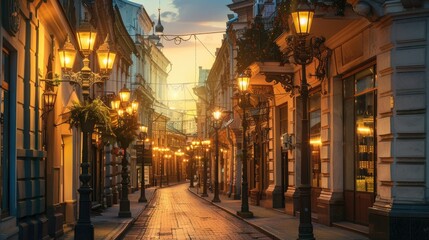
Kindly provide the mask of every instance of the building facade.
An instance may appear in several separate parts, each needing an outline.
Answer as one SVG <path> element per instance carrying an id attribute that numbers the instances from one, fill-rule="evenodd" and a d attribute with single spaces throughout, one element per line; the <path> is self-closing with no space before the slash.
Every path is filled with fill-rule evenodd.
<path id="1" fill-rule="evenodd" d="M 97 32 L 94 50 L 89 56 L 91 72 L 100 73 L 100 67 L 97 63 L 96 51 L 110 35 L 110 46 L 118 55 L 107 82 L 91 85 L 88 98 L 93 100 L 97 97 L 107 100 L 106 91 L 116 84 L 120 86 L 128 81 L 129 76 L 128 69 L 132 63 L 131 54 L 135 52 L 134 43 L 127 34 L 118 9 L 114 7 L 112 1 L 101 1 L 1 1 L 1 29 L 0 33 L 2 90 L 2 121 L 0 179 L 0 239 L 46 239 L 59 237 L 63 234 L 65 225 L 74 225 L 78 217 L 78 190 L 80 186 L 79 176 L 81 169 L 81 137 L 80 129 L 67 125 L 69 107 L 83 100 L 82 86 L 69 84 L 63 77 L 58 49 L 62 49 L 67 38 L 78 54 L 79 48 L 76 32 L 81 26 L 82 22 L 90 22 L 91 28 Z M 105 205 L 107 180 L 117 183 L 118 176 L 109 171 L 118 167 L 110 153 L 110 149 L 104 145 L 98 134 L 94 132 L 91 143 L 89 171 L 91 175 L 90 184 L 92 188 L 91 199 L 93 207 Z M 55 92 L 55 101 L 52 107 L 44 105 L 43 97 L 48 92 Z M 84 64 L 79 53 L 71 70 L 78 73 Z"/>
<path id="2" fill-rule="evenodd" d="M 311 208 L 316 221 L 328 225 L 333 225 L 345 221 L 366 227 L 370 237 L 376 239 L 399 239 L 424 238 L 426 233 L 417 227 L 427 224 L 429 204 L 427 194 L 427 131 L 427 112 L 425 104 L 428 91 L 426 85 L 427 65 L 427 28 L 428 12 L 423 1 L 414 2 L 400 1 L 370 2 L 357 1 L 346 5 L 340 12 L 345 16 L 337 16 L 339 10 L 326 7 L 317 7 L 310 36 L 323 36 L 326 40 L 321 50 L 321 56 L 305 66 L 310 87 L 308 106 L 309 112 L 310 150 Z M 246 66 L 251 72 L 251 115 L 247 120 L 251 125 L 246 135 L 251 143 L 249 147 L 248 174 L 251 204 L 274 208 L 284 208 L 287 214 L 297 215 L 300 201 L 298 190 L 301 180 L 301 117 L 302 109 L 299 91 L 294 90 L 301 82 L 301 66 L 288 61 L 256 61 Z M 225 106 L 232 101 L 233 94 L 222 100 L 222 80 L 226 79 L 231 86 L 238 73 L 237 66 L 233 59 L 235 48 L 225 55 L 218 54 L 207 81 L 217 99 L 214 105 Z M 228 7 L 238 15 L 232 25 L 249 27 L 255 16 L 269 18 L 272 11 L 272 4 L 281 1 L 234 1 Z M 293 34 L 292 25 L 275 40 L 282 54 L 289 54 L 290 46 L 286 37 Z M 232 104 L 234 122 L 240 121 L 240 110 L 236 102 Z M 236 167 L 233 172 L 238 177 L 241 173 L 240 167 Z M 236 31 L 229 38 L 242 36 L 242 32 Z M 232 142 L 240 148 L 240 136 Z M 216 77 L 231 71 L 230 77 Z M 234 145 L 225 140 L 226 145 L 230 148 Z M 222 63 L 224 58 L 233 64 Z"/>

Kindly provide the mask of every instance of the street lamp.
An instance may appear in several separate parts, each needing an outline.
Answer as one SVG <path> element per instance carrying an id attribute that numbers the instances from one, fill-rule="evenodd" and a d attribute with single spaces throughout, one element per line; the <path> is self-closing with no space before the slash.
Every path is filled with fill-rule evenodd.
<path id="1" fill-rule="evenodd" d="M 81 87 L 84 100 L 88 100 L 91 86 L 96 83 L 102 83 L 107 79 L 115 61 L 116 55 L 110 48 L 110 39 L 108 34 L 104 42 L 97 51 L 97 55 L 99 66 L 101 70 L 100 74 L 92 72 L 89 66 L 90 61 L 88 57 L 92 52 L 96 34 L 95 32 L 86 32 L 81 29 L 77 33 L 78 41 L 80 46 L 80 50 L 84 57 L 82 61 L 84 65 L 79 72 L 72 72 L 76 53 L 75 49 L 68 36 L 62 49 L 58 50 L 61 65 L 63 72 L 63 79 L 59 81 L 67 81 L 72 84 L 76 84 Z"/>
<path id="2" fill-rule="evenodd" d="M 221 120 L 222 112 L 218 110 L 217 110 L 213 112 L 213 117 L 214 119 L 213 126 L 215 130 L 215 162 L 214 171 L 215 169 L 214 176 L 215 180 L 214 181 L 214 196 L 212 200 L 212 202 L 221 202 L 220 198 L 219 197 L 219 145 L 218 132 L 221 126 Z"/>
<path id="3" fill-rule="evenodd" d="M 128 198 L 129 173 L 128 170 L 127 149 L 131 143 L 135 140 L 139 126 L 137 122 L 137 118 L 136 114 L 138 109 L 138 105 L 133 107 L 130 101 L 130 92 L 125 86 L 119 91 L 120 103 L 113 103 L 118 99 L 112 100 L 112 105 L 115 109 L 119 104 L 119 109 L 117 109 L 118 117 L 118 121 L 116 125 L 113 129 L 115 135 L 122 148 L 124 149 L 124 154 L 121 163 L 122 167 L 121 174 L 122 179 L 121 181 L 122 189 L 120 203 L 120 207 L 119 211 L 118 216 L 126 218 L 131 217 L 130 206 L 130 202 Z"/>
<path id="4" fill-rule="evenodd" d="M 183 159 L 182 162 L 182 176 L 185 175 L 185 179 L 188 177 L 189 173 L 189 163 L 188 165 L 189 160 L 187 159 Z M 185 169 L 185 173 L 183 173 L 183 163 L 184 163 L 186 167 Z"/>
<path id="5" fill-rule="evenodd" d="M 196 155 L 195 154 L 195 149 L 196 151 L 200 144 L 200 142 L 195 140 L 196 141 L 192 141 L 191 146 L 192 151 L 193 151 L 191 159 L 190 157 L 191 162 L 190 164 L 191 178 L 190 188 L 194 187 L 194 181 L 195 163 L 196 162 L 195 159 Z"/>
<path id="6" fill-rule="evenodd" d="M 203 154 L 203 191 L 201 195 L 201 197 L 208 197 L 207 190 L 207 174 L 208 176 L 207 165 L 208 160 L 207 157 L 207 152 L 209 151 L 211 142 L 209 141 L 211 140 L 205 140 L 201 142 L 201 143 L 204 148 L 203 149 L 204 153 Z"/>
<path id="7" fill-rule="evenodd" d="M 43 93 L 44 105 L 44 111 L 45 113 L 48 112 L 54 108 L 56 97 L 56 93 L 53 91 L 48 89 Z"/>
<path id="8" fill-rule="evenodd" d="M 147 126 L 141 125 L 139 127 L 140 132 L 139 134 L 139 138 L 141 146 L 138 147 L 141 147 L 141 165 L 142 163 L 141 170 L 141 190 L 140 197 L 138 201 L 139 202 L 147 202 L 147 200 L 145 194 L 145 176 L 144 165 L 145 167 L 144 160 L 144 155 L 145 143 L 147 136 L 147 130 L 148 130 Z"/>
<path id="9" fill-rule="evenodd" d="M 308 86 L 306 76 L 306 65 L 312 62 L 314 56 L 311 46 L 310 48 L 306 46 L 306 38 L 308 35 L 311 28 L 312 20 L 315 11 L 309 6 L 308 2 L 300 2 L 295 12 L 291 13 L 296 31 L 296 35 L 290 41 L 295 63 L 301 65 L 301 71 L 302 69 L 300 92 L 301 93 L 302 109 L 301 131 L 302 135 L 301 152 L 301 184 L 299 188 L 300 202 L 300 212 L 299 235 L 299 239 L 314 239 L 313 232 L 313 228 L 311 220 L 311 195 L 309 159 L 309 142 L 308 109 L 307 103 L 308 101 Z"/>
<path id="10" fill-rule="evenodd" d="M 179 158 L 184 156 L 184 151 L 183 153 L 181 149 L 179 149 L 179 150 L 175 152 L 176 161 L 177 181 L 180 182 L 181 180 L 180 173 L 181 165 L 179 160 L 181 159 Z"/>
<path id="11" fill-rule="evenodd" d="M 169 176 L 171 172 L 171 165 L 170 161 L 171 157 L 171 154 L 165 154 L 164 157 L 165 155 L 166 163 L 167 170 L 166 173 L 166 177 L 167 187 L 169 184 Z"/>
<path id="12" fill-rule="evenodd" d="M 247 152 L 247 141 L 246 134 L 248 125 L 246 115 L 246 108 L 250 103 L 250 92 L 249 94 L 248 89 L 250 82 L 250 74 L 247 70 L 245 73 L 239 75 L 238 79 L 238 85 L 240 92 L 240 100 L 239 105 L 242 109 L 243 113 L 242 122 L 242 136 L 243 140 L 242 153 L 242 162 L 243 166 L 242 177 L 242 198 L 241 211 L 237 211 L 237 215 L 238 215 L 244 218 L 249 218 L 253 217 L 253 213 L 249 211 L 248 196 L 248 190 L 247 167 L 247 163 L 248 159 Z"/>
<path id="13" fill-rule="evenodd" d="M 155 160 L 156 155 L 157 154 L 153 153 L 152 166 L 152 186 L 155 187 L 156 185 L 155 173 L 156 159 Z M 154 147 L 152 148 L 153 152 L 158 152 L 159 150 L 159 148 L 158 147 Z M 159 158 L 159 153 L 158 156 Z"/>
<path id="14" fill-rule="evenodd" d="M 307 36 L 309 35 L 314 14 L 314 8 L 308 1 L 301 1 L 291 15 L 294 25 L 296 34 L 292 35 L 287 38 L 288 52 L 293 54 L 293 57 L 296 64 L 301 65 L 301 83 L 298 88 L 301 95 L 302 108 L 301 131 L 302 138 L 301 147 L 301 183 L 299 187 L 300 205 L 299 239 L 314 239 L 312 222 L 311 219 L 311 196 L 310 173 L 310 165 L 309 152 L 310 148 L 309 141 L 308 104 L 308 96 L 309 86 L 307 82 L 306 65 L 311 63 L 314 57 L 320 59 L 321 47 L 325 40 L 323 37 L 312 37 L 307 44 Z M 322 76 L 326 73 L 322 71 Z M 321 76 L 316 76 L 320 78 Z"/>
<path id="15" fill-rule="evenodd" d="M 102 83 L 107 80 L 114 63 L 116 55 L 110 48 L 110 39 L 107 34 L 105 41 L 99 48 L 97 52 L 97 57 L 99 61 L 100 73 L 93 72 L 89 66 L 89 56 L 93 51 L 97 34 L 93 29 L 86 16 L 76 33 L 80 51 L 84 57 L 83 61 L 83 66 L 79 72 L 72 72 L 76 55 L 76 50 L 74 46 L 71 42 L 68 36 L 62 49 L 57 50 L 62 70 L 62 78 L 59 82 L 68 82 L 80 86 L 85 103 L 89 99 L 90 87 L 96 83 Z M 90 163 L 89 162 L 89 152 L 90 135 L 93 130 L 93 126 L 81 128 L 83 136 L 82 149 L 81 173 L 79 177 L 82 186 L 78 189 L 79 195 L 79 217 L 75 229 L 75 239 L 94 239 L 94 228 L 91 222 L 90 216 L 91 206 L 91 201 L 90 196 L 92 189 L 89 183 L 91 176 L 89 172 Z M 51 84 L 55 81 L 50 79 L 45 80 Z M 45 97 L 49 97 L 47 94 Z"/>
<path id="16" fill-rule="evenodd" d="M 171 150 L 168 148 L 160 147 L 162 148 L 158 148 L 158 150 L 160 153 L 160 184 L 160 188 L 162 188 L 162 183 L 164 175 L 165 168 L 164 170 L 165 158 L 164 160 L 165 156 L 166 158 L 165 153 Z M 167 177 L 168 179 L 168 174 Z"/>
<path id="17" fill-rule="evenodd" d="M 190 181 L 190 186 L 188 187 L 193 188 L 194 186 L 194 182 L 193 165 L 194 149 L 193 145 L 191 145 L 186 147 L 189 156 L 190 153 L 190 155 L 188 167 L 189 171 L 188 170 Z M 192 150 L 192 154 L 191 152 Z"/>

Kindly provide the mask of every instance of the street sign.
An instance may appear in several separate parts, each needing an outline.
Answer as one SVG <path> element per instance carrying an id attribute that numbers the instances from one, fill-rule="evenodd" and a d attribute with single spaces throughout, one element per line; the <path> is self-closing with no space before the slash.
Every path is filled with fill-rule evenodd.
<path id="1" fill-rule="evenodd" d="M 145 167 L 146 166 L 152 166 L 152 150 L 151 148 L 149 149 L 145 149 L 143 157 Z"/>

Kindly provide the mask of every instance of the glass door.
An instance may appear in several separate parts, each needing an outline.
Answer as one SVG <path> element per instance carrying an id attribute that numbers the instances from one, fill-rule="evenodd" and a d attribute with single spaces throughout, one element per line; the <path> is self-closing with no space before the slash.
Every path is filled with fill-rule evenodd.
<path id="1" fill-rule="evenodd" d="M 356 73 L 345 79 L 343 83 L 344 89 L 344 107 L 343 111 L 344 121 L 344 173 L 345 187 L 344 191 L 345 201 L 345 212 L 346 220 L 360 224 L 368 225 L 368 208 L 373 205 L 375 197 L 375 180 L 376 170 L 375 165 L 376 155 L 375 127 L 376 105 L 376 83 L 375 66 L 371 66 Z"/>
<path id="2" fill-rule="evenodd" d="M 313 213 L 318 213 L 317 200 L 320 195 L 321 191 L 321 166 L 320 149 L 322 144 L 321 139 L 321 97 L 320 90 L 310 96 L 309 101 L 309 120 L 310 142 L 310 149 L 311 171 L 311 185 L 312 189 L 311 196 L 311 208 Z"/>

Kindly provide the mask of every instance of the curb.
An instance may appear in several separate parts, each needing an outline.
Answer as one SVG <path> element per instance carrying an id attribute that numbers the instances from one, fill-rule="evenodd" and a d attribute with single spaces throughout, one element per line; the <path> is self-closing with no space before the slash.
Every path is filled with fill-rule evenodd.
<path id="1" fill-rule="evenodd" d="M 214 203 L 211 201 L 207 199 L 202 197 L 196 193 L 194 192 L 189 188 L 188 187 L 188 191 L 192 193 L 201 199 L 202 199 L 208 202 L 233 216 L 234 216 L 238 219 L 243 220 L 241 221 L 245 222 L 253 227 L 259 231 L 263 233 L 268 235 L 271 238 L 275 240 L 281 240 L 281 239 L 270 232 L 264 229 L 257 225 L 256 225 L 237 215 L 225 208 L 216 203 Z"/>

